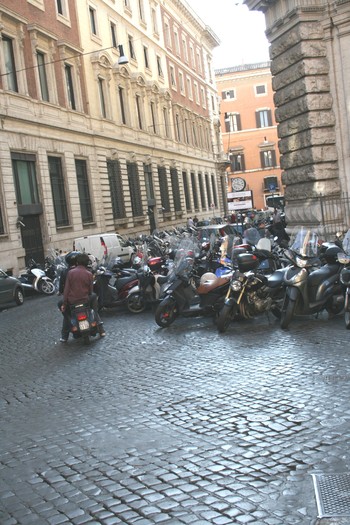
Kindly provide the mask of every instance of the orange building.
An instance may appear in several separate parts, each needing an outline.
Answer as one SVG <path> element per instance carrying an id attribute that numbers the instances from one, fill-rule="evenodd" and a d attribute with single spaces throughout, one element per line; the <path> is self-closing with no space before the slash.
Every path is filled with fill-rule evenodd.
<path id="1" fill-rule="evenodd" d="M 224 152 L 227 157 L 228 207 L 229 211 L 241 210 L 254 208 L 263 209 L 267 206 L 272 207 L 283 203 L 283 189 L 281 181 L 280 156 L 278 149 L 277 128 L 274 115 L 274 106 L 272 84 L 272 79 L 269 62 L 256 64 L 236 66 L 215 71 L 218 93 L 221 98 L 221 113 L 220 118 Z"/>

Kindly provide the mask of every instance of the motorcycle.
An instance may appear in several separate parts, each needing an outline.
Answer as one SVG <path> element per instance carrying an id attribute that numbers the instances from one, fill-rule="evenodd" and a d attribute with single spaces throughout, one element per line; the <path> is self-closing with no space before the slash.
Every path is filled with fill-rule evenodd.
<path id="1" fill-rule="evenodd" d="M 138 281 L 137 272 L 137 268 L 125 268 L 121 259 L 118 257 L 106 262 L 106 265 L 102 265 L 98 267 L 95 274 L 94 287 L 94 292 L 97 294 L 98 298 L 99 309 L 106 308 L 112 308 L 126 303 L 130 290 L 137 285 Z"/>
<path id="2" fill-rule="evenodd" d="M 337 257 L 339 262 L 343 267 L 340 273 L 340 281 L 343 286 L 345 290 L 344 316 L 346 330 L 347 329 L 350 329 L 350 228 L 344 237 L 343 244 L 343 251 L 339 253 Z"/>
<path id="3" fill-rule="evenodd" d="M 230 275 L 225 275 L 218 277 L 214 274 L 210 272 L 204 273 L 200 278 L 196 270 L 195 259 L 199 252 L 198 248 L 194 243 L 192 238 L 184 239 L 176 253 L 174 261 L 174 265 L 168 276 L 168 281 L 165 285 L 161 300 L 155 312 L 155 321 L 162 328 L 170 326 L 178 316 L 188 317 L 207 316 L 211 316 L 215 318 L 223 303 L 230 279 Z"/>
<path id="4" fill-rule="evenodd" d="M 341 312 L 344 306 L 344 292 L 340 280 L 340 274 L 342 267 L 338 260 L 338 254 L 343 250 L 338 246 L 332 245 L 326 249 L 324 256 L 326 263 L 320 267 L 318 237 L 316 233 L 302 227 L 297 233 L 292 244 L 288 256 L 292 265 L 286 268 L 285 279 L 285 296 L 282 308 L 280 326 L 284 329 L 288 327 L 294 316 L 316 314 L 325 309 L 331 315 L 335 315 Z"/>
<path id="5" fill-rule="evenodd" d="M 156 257 L 148 257 L 148 245 L 144 243 L 140 267 L 137 271 L 137 275 L 138 283 L 130 289 L 128 295 L 126 303 L 128 310 L 132 313 L 140 313 L 144 311 L 148 305 L 156 304 L 159 300 L 161 291 L 161 285 L 167 281 L 167 276 L 157 272 L 164 272 L 162 263 L 164 258 Z"/>
<path id="6" fill-rule="evenodd" d="M 71 331 L 75 339 L 82 338 L 85 345 L 90 343 L 90 337 L 96 337 L 98 330 L 98 326 L 95 313 L 88 303 L 81 303 L 83 304 L 70 305 Z"/>
<path id="7" fill-rule="evenodd" d="M 55 291 L 55 287 L 53 282 L 50 278 L 46 276 L 45 271 L 32 259 L 30 259 L 25 273 L 21 274 L 18 278 L 21 282 L 24 289 L 31 290 L 48 295 L 52 295 Z"/>
<path id="8" fill-rule="evenodd" d="M 247 252 L 241 252 L 237 254 L 233 263 L 236 267 L 230 279 L 229 288 L 225 297 L 224 303 L 218 315 L 217 323 L 217 328 L 219 332 L 224 333 L 227 329 L 232 321 L 239 315 L 241 318 L 248 319 L 262 313 L 271 311 L 278 318 L 280 315 L 280 310 L 284 295 L 283 285 L 285 269 L 278 269 L 267 277 L 259 268 L 260 264 L 260 259 L 256 254 Z"/>

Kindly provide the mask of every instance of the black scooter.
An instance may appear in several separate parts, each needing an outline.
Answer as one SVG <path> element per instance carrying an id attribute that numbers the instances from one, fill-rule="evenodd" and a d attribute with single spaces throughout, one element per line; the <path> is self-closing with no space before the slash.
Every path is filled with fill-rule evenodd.
<path id="1" fill-rule="evenodd" d="M 75 339 L 82 338 L 85 345 L 90 343 L 90 337 L 95 337 L 98 331 L 98 327 L 95 313 L 89 304 L 83 303 L 82 304 L 70 305 L 70 309 L 71 331 Z"/>

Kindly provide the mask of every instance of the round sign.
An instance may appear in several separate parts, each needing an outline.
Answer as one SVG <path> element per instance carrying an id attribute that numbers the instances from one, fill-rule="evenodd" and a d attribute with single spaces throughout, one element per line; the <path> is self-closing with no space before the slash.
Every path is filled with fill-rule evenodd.
<path id="1" fill-rule="evenodd" d="M 246 184 L 245 180 L 239 177 L 231 179 L 232 190 L 235 191 L 243 191 L 246 185 Z"/>

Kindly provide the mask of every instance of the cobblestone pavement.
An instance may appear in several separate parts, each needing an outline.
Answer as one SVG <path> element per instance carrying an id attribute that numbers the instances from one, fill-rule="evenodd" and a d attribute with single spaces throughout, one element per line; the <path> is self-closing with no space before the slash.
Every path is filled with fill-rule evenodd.
<path id="1" fill-rule="evenodd" d="M 85 347 L 77 340 L 64 345 L 58 343 L 61 320 L 54 297 L 28 298 L 24 305 L 0 312 L 1 339 L 0 392 L 0 525 L 120 524 L 161 525 L 250 524 L 259 525 L 350 524 L 350 517 L 317 519 L 317 509 L 311 473 L 343 473 L 349 471 L 350 407 L 350 332 L 346 331 L 342 316 L 329 321 L 325 316 L 294 321 L 288 331 L 282 331 L 276 321 L 265 317 L 233 325 L 225 335 L 218 334 L 210 319 L 180 319 L 168 329 L 158 329 L 151 312 L 135 315 L 120 311 L 104 313 L 107 336 Z"/>

